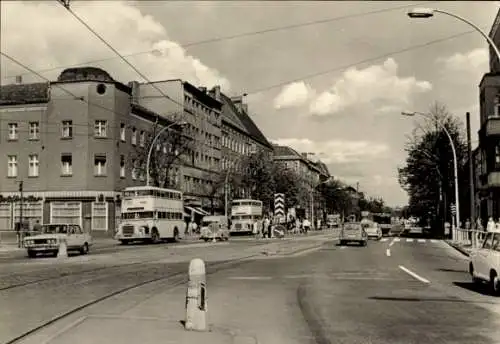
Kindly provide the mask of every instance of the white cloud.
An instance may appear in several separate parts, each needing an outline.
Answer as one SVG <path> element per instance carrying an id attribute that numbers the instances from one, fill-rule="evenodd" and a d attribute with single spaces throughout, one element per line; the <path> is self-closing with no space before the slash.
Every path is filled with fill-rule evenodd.
<path id="1" fill-rule="evenodd" d="M 364 69 L 360 69 L 352 68 L 345 71 L 342 76 L 334 84 L 331 89 L 320 94 L 317 97 L 310 105 L 310 112 L 317 115 L 326 115 L 338 112 L 352 106 L 364 103 L 376 102 L 380 104 L 386 103 L 391 106 L 410 104 L 411 96 L 418 92 L 425 92 L 431 90 L 432 86 L 430 82 L 417 80 L 415 77 L 402 77 L 398 76 L 398 66 L 394 59 L 389 58 L 381 65 L 374 65 Z"/>
<path id="2" fill-rule="evenodd" d="M 470 51 L 466 53 L 456 53 L 448 57 L 444 58 L 438 58 L 438 63 L 443 63 L 446 69 L 457 72 L 459 71 L 463 72 L 463 71 L 476 73 L 478 72 L 483 73 L 487 71 L 489 62 L 489 51 L 483 48 L 479 48 Z"/>
<path id="3" fill-rule="evenodd" d="M 347 141 L 343 140 L 315 141 L 304 139 L 289 138 L 287 139 L 277 139 L 272 141 L 278 144 L 291 147 L 299 152 L 312 152 L 319 156 L 324 163 L 329 164 L 349 163 L 369 161 L 388 153 L 389 148 L 386 144 L 367 141 Z"/>
<path id="4" fill-rule="evenodd" d="M 274 100 L 274 109 L 280 109 L 294 107 L 302 106 L 303 105 L 314 96 L 314 90 L 308 85 L 302 81 L 300 82 L 296 82 L 285 86 L 280 93 Z"/>
<path id="5" fill-rule="evenodd" d="M 88 61 L 106 59 L 110 60 L 89 64 L 106 70 L 116 79 L 123 82 L 142 79 L 131 68 L 118 58 L 90 32 L 60 5 L 55 2 L 16 2 L 2 3 L 2 50 L 37 71 L 62 66 L 73 66 Z M 126 58 L 151 80 L 182 78 L 197 85 L 212 86 L 219 83 L 226 92 L 230 86 L 229 81 L 216 70 L 205 65 L 198 59 L 189 55 L 179 44 L 168 39 L 166 29 L 151 16 L 143 14 L 129 3 L 119 1 L 77 2 L 71 4 L 74 11 L 112 45 L 117 50 L 124 55 L 139 52 L 156 51 Z M 13 76 L 27 72 L 20 67 L 3 59 L 3 75 Z M 47 78 L 55 79 L 61 70 L 43 73 Z M 23 20 L 9 20 L 13 18 L 23 18 Z"/>

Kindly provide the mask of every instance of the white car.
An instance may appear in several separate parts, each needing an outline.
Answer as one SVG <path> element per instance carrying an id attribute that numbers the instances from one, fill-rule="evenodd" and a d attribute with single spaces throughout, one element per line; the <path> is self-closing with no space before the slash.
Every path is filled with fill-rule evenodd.
<path id="1" fill-rule="evenodd" d="M 500 232 L 488 232 L 480 248 L 474 250 L 470 253 L 469 272 L 471 274 L 473 282 L 477 283 L 482 282 L 487 282 L 490 286 L 492 293 L 496 295 L 500 295 L 500 280 L 499 276 L 500 272 Z"/>
<path id="2" fill-rule="evenodd" d="M 79 225 L 73 224 L 44 224 L 42 226 L 40 234 L 31 235 L 23 239 L 23 243 L 28 252 L 28 256 L 33 258 L 39 253 L 50 253 L 54 255 L 58 254 L 60 244 L 63 239 L 66 243 L 68 251 L 78 251 L 82 254 L 87 254 L 92 243 L 92 239 L 90 234 L 83 231 Z"/>
<path id="3" fill-rule="evenodd" d="M 373 238 L 377 240 L 379 240 L 381 239 L 383 234 L 382 231 L 377 223 L 373 222 L 368 222 L 370 223 L 363 223 L 363 227 L 365 230 L 368 236 L 368 238 Z"/>

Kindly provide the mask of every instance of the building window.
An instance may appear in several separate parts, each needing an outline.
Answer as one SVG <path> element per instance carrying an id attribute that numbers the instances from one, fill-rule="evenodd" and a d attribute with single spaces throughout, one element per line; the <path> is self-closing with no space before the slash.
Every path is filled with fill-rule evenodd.
<path id="1" fill-rule="evenodd" d="M 10 123 L 8 124 L 9 130 L 9 137 L 8 135 L 9 140 L 17 140 L 18 138 L 18 124 L 16 123 Z"/>
<path id="2" fill-rule="evenodd" d="M 30 225 L 31 229 L 37 220 L 43 223 L 43 201 L 38 201 L 34 202 L 28 201 L 23 203 L 22 207 L 23 211 L 23 222 L 28 222 Z M 15 202 L 13 207 L 14 223 L 19 222 L 20 220 L 20 215 L 21 205 L 19 202 Z"/>
<path id="3" fill-rule="evenodd" d="M 29 177 L 38 177 L 39 175 L 39 160 L 38 155 L 34 154 L 30 155 L 29 156 L 29 174 L 28 172 Z"/>
<path id="4" fill-rule="evenodd" d="M 11 220 L 11 215 L 12 217 L 11 211 L 12 207 L 12 203 L 0 203 L 0 228 L 8 229 L 12 229 L 13 228 Z"/>
<path id="5" fill-rule="evenodd" d="M 50 202 L 50 223 L 55 223 L 76 224 L 81 226 L 82 214 L 82 206 L 81 202 Z"/>
<path id="6" fill-rule="evenodd" d="M 17 177 L 18 171 L 18 167 L 17 156 L 15 155 L 9 155 L 8 158 L 8 177 Z"/>
<path id="7" fill-rule="evenodd" d="M 92 205 L 91 213 L 92 219 L 92 230 L 102 230 L 106 231 L 108 228 L 108 203 L 106 202 L 93 202 Z"/>
<path id="8" fill-rule="evenodd" d="M 62 138 L 72 138 L 73 136 L 73 124 L 71 120 L 64 120 L 66 121 L 62 121 L 62 134 L 61 132 Z"/>
<path id="9" fill-rule="evenodd" d="M 39 123 L 37 122 L 30 122 L 29 125 L 29 139 L 31 140 L 35 140 L 39 139 L 40 130 Z"/>
<path id="10" fill-rule="evenodd" d="M 136 180 L 137 178 L 137 161 L 134 159 L 132 159 L 131 166 L 132 164 L 131 175 L 132 180 Z"/>
<path id="11" fill-rule="evenodd" d="M 124 123 L 121 123 L 120 128 L 120 139 L 123 143 L 124 142 L 126 141 L 126 128 Z"/>
<path id="12" fill-rule="evenodd" d="M 71 176 L 72 174 L 72 155 L 70 154 L 62 154 L 61 157 L 61 174 L 64 176 Z"/>
<path id="13" fill-rule="evenodd" d="M 500 115 L 500 95 L 496 95 L 494 99 L 494 106 L 493 113 L 494 117 L 499 117 Z"/>
<path id="14" fill-rule="evenodd" d="M 94 160 L 94 175 L 99 176 L 105 176 L 106 174 L 106 169 L 107 165 L 106 156 L 104 155 L 95 155 Z"/>
<path id="15" fill-rule="evenodd" d="M 121 155 L 120 158 L 120 176 L 121 178 L 125 178 L 126 176 L 125 160 L 125 156 L 123 155 Z"/>
<path id="16" fill-rule="evenodd" d="M 95 137 L 106 137 L 107 135 L 107 122 L 104 120 L 96 120 L 95 123 L 94 129 L 94 133 Z"/>
<path id="17" fill-rule="evenodd" d="M 144 147 L 145 143 L 145 133 L 146 132 L 142 131 L 140 133 L 140 146 L 143 147 Z"/>
<path id="18" fill-rule="evenodd" d="M 131 141 L 132 145 L 136 145 L 137 143 L 137 131 L 135 127 L 133 128 L 132 129 L 132 134 Z"/>

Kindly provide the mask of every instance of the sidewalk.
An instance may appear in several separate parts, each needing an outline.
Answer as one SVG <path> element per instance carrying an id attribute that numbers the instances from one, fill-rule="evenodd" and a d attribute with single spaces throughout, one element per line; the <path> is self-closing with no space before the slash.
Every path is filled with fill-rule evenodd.
<path id="1" fill-rule="evenodd" d="M 450 240 L 445 240 L 446 243 L 459 252 L 466 256 L 470 256 L 470 254 L 472 250 L 472 246 L 470 245 L 464 245 L 454 242 Z"/>

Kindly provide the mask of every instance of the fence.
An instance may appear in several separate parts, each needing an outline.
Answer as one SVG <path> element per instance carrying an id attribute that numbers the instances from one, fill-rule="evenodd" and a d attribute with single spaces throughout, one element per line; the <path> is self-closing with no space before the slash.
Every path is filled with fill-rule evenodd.
<path id="1" fill-rule="evenodd" d="M 453 234 L 452 238 L 452 242 L 461 246 L 471 248 L 477 248 L 481 246 L 485 236 L 487 232 L 480 230 L 453 229 L 452 234 Z"/>

